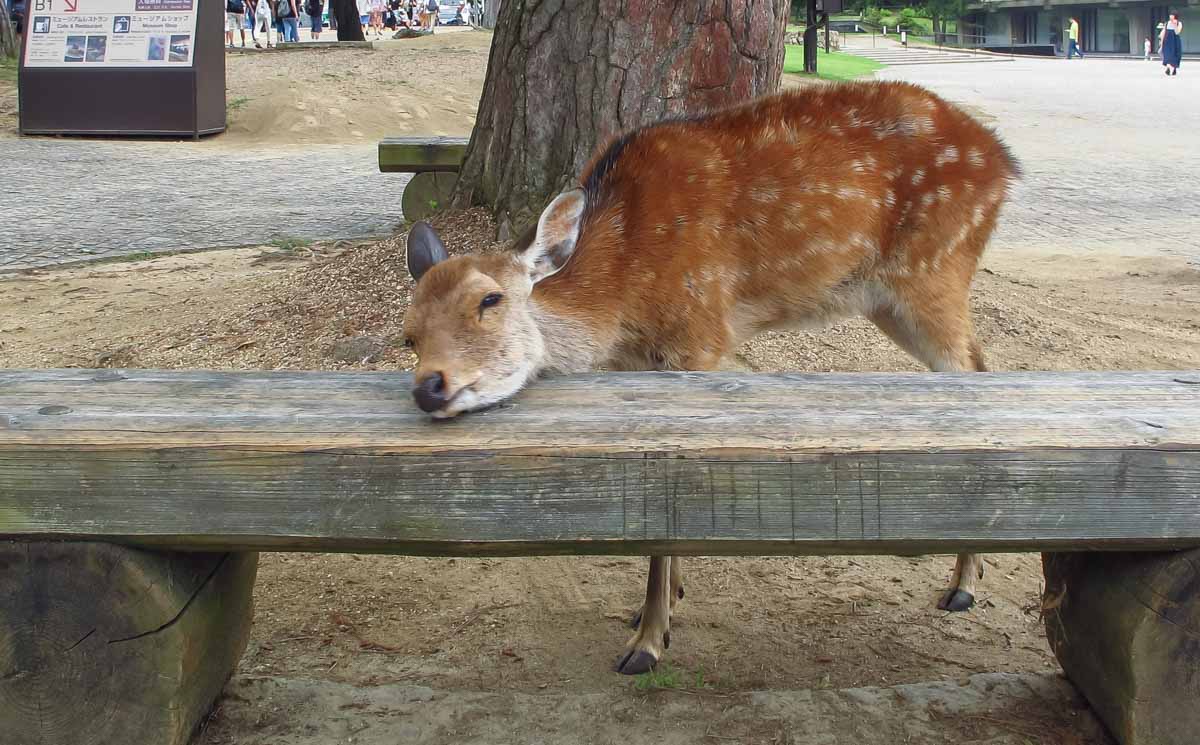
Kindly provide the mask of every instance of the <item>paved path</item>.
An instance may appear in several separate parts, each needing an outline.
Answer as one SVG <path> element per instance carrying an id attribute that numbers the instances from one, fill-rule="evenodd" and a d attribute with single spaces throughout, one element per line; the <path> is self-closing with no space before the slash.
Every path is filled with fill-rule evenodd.
<path id="1" fill-rule="evenodd" d="M 263 145 L 231 148 L 219 143 L 26 139 L 0 139 L 0 200 L 0 272 L 147 251 L 251 244 L 284 235 L 316 239 L 386 234 L 401 217 L 399 202 L 405 176 L 378 174 L 374 146 L 309 146 L 284 150 Z M 1110 251 L 1131 254 L 1169 254 L 1200 262 L 1200 130 L 1189 123 L 1200 121 L 1200 77 L 1186 73 L 1168 79 L 1156 63 L 1115 60 L 1020 59 L 1000 65 L 921 65 L 886 68 L 878 76 L 921 83 L 964 105 L 998 128 L 1022 162 L 1026 173 L 1003 217 L 994 245 L 1064 252 Z"/>
<path id="2" fill-rule="evenodd" d="M 993 245 L 1067 252 L 1107 251 L 1128 254 L 1168 254 L 1200 262 L 1200 129 L 1190 124 L 1200 120 L 1200 77 L 1166 77 L 1158 63 L 1124 60 L 1021 59 L 1001 65 L 936 65 L 887 68 L 876 75 L 925 85 L 979 115 L 1001 133 L 1023 165 L 1025 173 L 1001 219 Z"/>
<path id="3" fill-rule="evenodd" d="M 0 139 L 0 163 L 5 177 L 0 182 L 0 199 L 6 206 L 0 213 L 0 272 L 145 252 L 262 243 L 281 236 L 320 239 L 384 235 L 401 219 L 400 196 L 408 175 L 378 173 L 375 146 L 308 146 L 283 150 L 262 144 L 233 149 L 218 143 L 31 139 Z"/>

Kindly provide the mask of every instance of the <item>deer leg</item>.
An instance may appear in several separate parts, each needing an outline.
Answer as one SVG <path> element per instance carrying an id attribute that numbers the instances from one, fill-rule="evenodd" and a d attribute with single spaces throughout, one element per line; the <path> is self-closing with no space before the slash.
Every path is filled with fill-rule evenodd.
<path id="1" fill-rule="evenodd" d="M 949 307 L 924 305 L 913 303 L 878 310 L 870 315 L 871 321 L 900 347 L 936 372 L 949 372 L 986 371 L 981 349 L 975 338 L 970 322 L 966 295 Z M 955 612 L 965 611 L 973 606 L 977 580 L 982 579 L 984 564 L 982 555 L 967 553 L 958 554 L 950 584 L 937 603 L 938 609 Z"/>
<path id="2" fill-rule="evenodd" d="M 658 663 L 670 643 L 670 581 L 672 557 L 650 557 L 650 562 L 645 601 L 642 608 L 638 630 L 626 646 L 625 650 L 617 661 L 615 668 L 620 673 L 630 675 L 647 672 Z"/>
<path id="3" fill-rule="evenodd" d="M 669 608 L 671 615 L 679 600 L 684 598 L 684 590 L 681 571 L 681 557 L 671 557 L 670 565 Z M 630 620 L 629 624 L 631 628 L 636 629 L 640 626 L 644 608 L 644 604 L 635 613 Z"/>

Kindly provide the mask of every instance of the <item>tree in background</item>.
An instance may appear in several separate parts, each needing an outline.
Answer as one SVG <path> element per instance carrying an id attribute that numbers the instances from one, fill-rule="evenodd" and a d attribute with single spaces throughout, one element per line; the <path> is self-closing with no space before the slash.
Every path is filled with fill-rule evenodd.
<path id="1" fill-rule="evenodd" d="M 484 205 L 493 211 L 504 235 L 529 225 L 548 201 L 576 178 L 597 147 L 622 132 L 665 117 L 686 115 L 741 102 L 777 90 L 782 70 L 788 0 L 597 0 L 503 0 L 476 123 L 454 194 L 455 206 Z"/>
<path id="2" fill-rule="evenodd" d="M 0 58 L 16 58 L 19 52 L 19 48 L 9 9 L 8 0 L 0 0 Z"/>
<path id="3" fill-rule="evenodd" d="M 945 40 L 946 29 L 946 22 L 950 19 L 960 19 L 966 11 L 966 5 L 965 0 L 926 0 L 925 7 L 932 21 L 934 40 L 940 43 Z"/>

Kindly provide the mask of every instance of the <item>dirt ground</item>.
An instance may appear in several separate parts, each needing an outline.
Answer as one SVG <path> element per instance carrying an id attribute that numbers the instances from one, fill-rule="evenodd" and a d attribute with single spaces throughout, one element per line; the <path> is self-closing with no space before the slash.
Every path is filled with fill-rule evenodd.
<path id="1" fill-rule="evenodd" d="M 637 685 L 608 669 L 629 633 L 623 623 L 640 599 L 644 560 L 630 558 L 428 559 L 346 555 L 264 554 L 256 593 L 257 617 L 241 676 L 332 681 L 357 687 L 408 682 L 445 690 L 612 694 Z M 0 281 L 0 365 L 16 367 L 120 366 L 137 367 L 407 369 L 413 361 L 396 340 L 410 288 L 403 265 L 402 235 L 382 242 L 240 249 L 29 273 Z M 1044 672 L 1056 670 L 1039 622 L 1040 564 L 1037 555 L 990 555 L 977 607 L 968 614 L 940 614 L 933 606 L 953 564 L 949 557 L 691 559 L 686 562 L 687 596 L 675 618 L 668 667 L 700 695 L 725 696 L 770 689 L 833 689 L 957 679 L 980 672 Z M 992 252 L 976 284 L 974 303 L 982 340 L 995 370 L 1200 368 L 1200 272 L 1177 260 L 1100 256 L 1083 263 L 1073 256 Z M 822 333 L 771 334 L 744 346 L 736 363 L 754 370 L 915 370 L 919 368 L 864 322 L 847 322 Z M 270 742 L 303 719 L 303 712 L 243 707 L 235 717 L 222 707 L 200 741 L 208 745 L 243 742 L 250 731 Z M 479 212 L 443 216 L 437 223 L 452 248 L 490 248 L 491 223 Z M 1035 723 L 1047 744 L 1078 736 L 1069 710 Z"/>
<path id="2" fill-rule="evenodd" d="M 424 38 L 376 42 L 374 49 L 331 49 L 234 53 L 226 54 L 226 73 L 228 129 L 223 135 L 204 139 L 205 147 L 239 147 L 267 141 L 277 146 L 371 142 L 388 135 L 469 135 L 483 85 L 491 33 L 472 31 L 440 34 Z M 16 137 L 17 124 L 16 82 L 0 72 L 0 137 Z"/>
<path id="3" fill-rule="evenodd" d="M 661 714 L 662 701 L 647 704 L 641 683 L 608 671 L 630 632 L 624 623 L 642 597 L 644 558 L 429 559 L 348 555 L 263 554 L 256 594 L 257 616 L 237 683 L 277 679 L 323 681 L 361 691 L 374 686 L 418 684 L 447 692 L 618 696 L 629 705 L 614 715 L 634 722 Z M 403 263 L 402 235 L 384 241 L 275 245 L 0 276 L 0 367 L 161 367 L 166 368 L 404 370 L 413 362 L 396 338 L 411 287 Z M 977 673 L 1044 673 L 1056 670 L 1039 621 L 1041 573 L 1037 555 L 989 555 L 976 609 L 967 614 L 943 614 L 933 607 L 954 565 L 952 557 L 702 558 L 685 560 L 687 595 L 673 621 L 664 685 L 720 712 L 754 691 L 851 688 L 961 679 Z M 1200 368 L 1200 271 L 1172 259 L 992 251 L 974 286 L 975 317 L 989 362 L 995 370 L 1091 370 Z M 376 50 L 229 55 L 229 72 L 230 134 L 205 146 L 222 147 L 257 141 L 298 145 L 405 133 L 467 134 L 482 83 L 487 36 L 461 33 L 448 41 L 418 40 Z M 746 344 L 732 364 L 753 370 L 841 371 L 921 369 L 865 322 L 851 321 L 820 333 L 773 333 Z M 944 742 L 1102 745 L 1106 736 L 1080 729 L 1077 709 L 1034 710 L 943 723 Z M 244 689 L 233 686 L 198 741 L 206 745 L 295 742 L 307 727 L 311 696 L 280 706 L 248 705 Z M 494 248 L 487 216 L 474 212 L 440 216 L 435 222 L 452 250 Z M 500 714 L 512 701 L 498 696 L 457 712 L 468 720 Z M 791 742 L 750 723 L 737 737 L 716 735 L 712 741 Z M 449 725 L 423 742 L 456 743 L 464 739 Z M 437 59 L 445 82 L 430 86 L 424 65 Z M 12 125 L 5 92 L 0 89 L 0 128 Z"/>

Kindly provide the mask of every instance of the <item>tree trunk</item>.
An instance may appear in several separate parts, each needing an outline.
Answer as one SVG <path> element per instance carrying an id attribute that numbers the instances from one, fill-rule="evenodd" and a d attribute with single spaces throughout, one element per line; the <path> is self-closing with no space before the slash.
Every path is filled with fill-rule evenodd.
<path id="1" fill-rule="evenodd" d="M 494 29 L 497 24 L 499 13 L 501 8 L 502 0 L 485 0 L 485 4 L 482 23 L 482 26 L 489 29 Z"/>
<path id="2" fill-rule="evenodd" d="M 16 58 L 19 53 L 19 48 L 8 8 L 7 0 L 0 0 L 0 58 Z"/>
<path id="3" fill-rule="evenodd" d="M 596 148 L 620 133 L 666 117 L 685 115 L 746 101 L 777 89 L 783 64 L 787 0 L 734 0 L 729 4 L 695 0 L 504 0 L 492 47 L 484 93 L 454 197 L 455 206 L 487 205 L 500 223 L 515 232 L 533 221 L 548 200 L 577 178 Z"/>
<path id="4" fill-rule="evenodd" d="M 365 41 L 362 29 L 357 5 L 355 0 L 330 0 L 330 13 L 336 17 L 338 41 Z"/>

